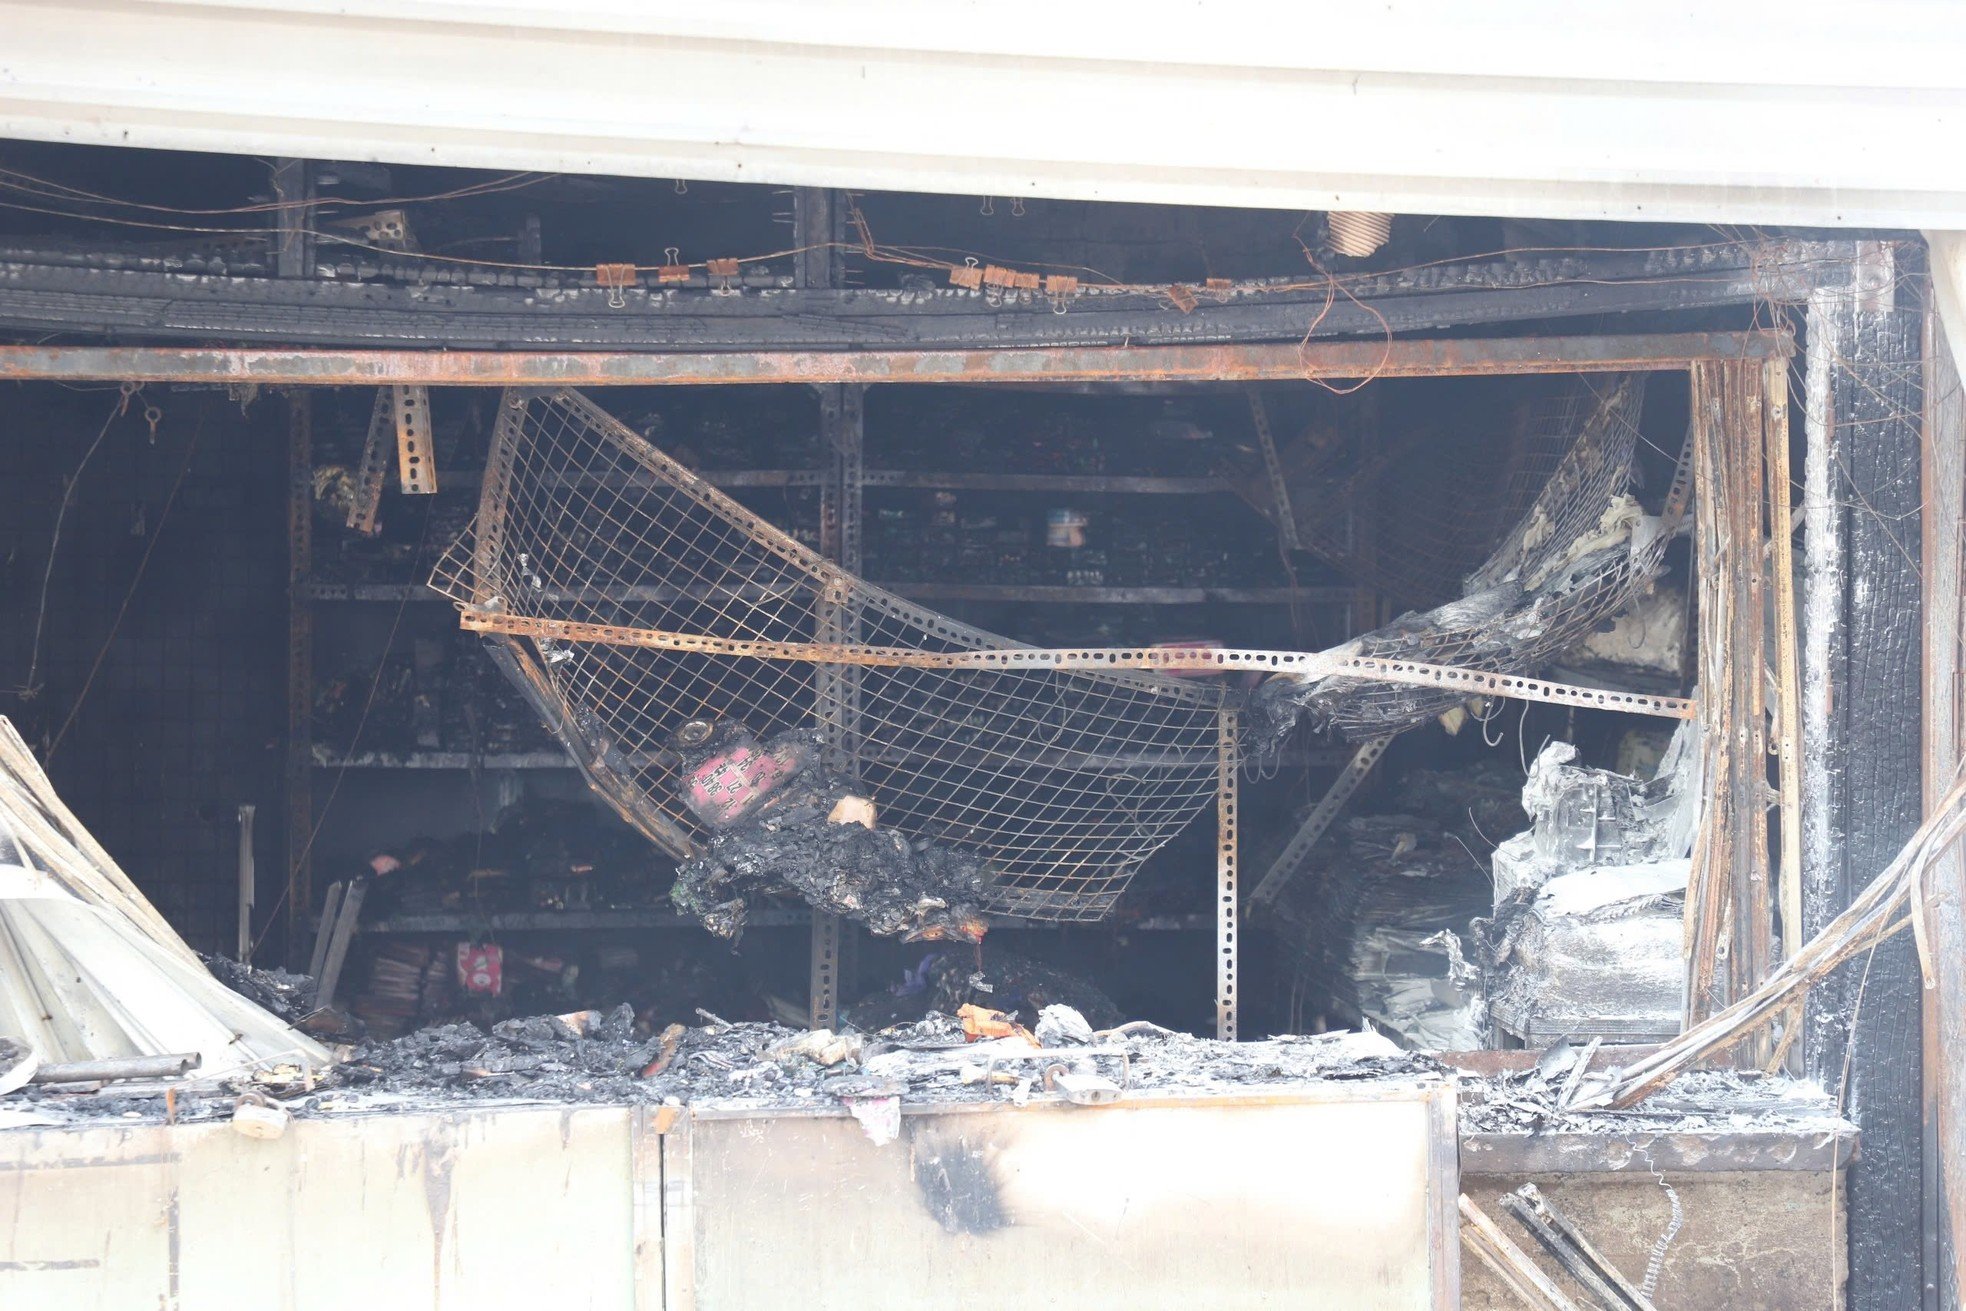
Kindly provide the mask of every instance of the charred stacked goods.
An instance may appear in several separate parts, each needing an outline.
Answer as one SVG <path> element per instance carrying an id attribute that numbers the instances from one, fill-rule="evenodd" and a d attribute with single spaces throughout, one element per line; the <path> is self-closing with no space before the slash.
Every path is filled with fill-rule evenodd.
<path id="1" fill-rule="evenodd" d="M 868 574 L 894 584 L 972 579 L 1012 585 L 1110 587 L 1236 587 L 1283 586 L 1289 581 L 1280 564 L 1274 535 L 1254 515 L 1197 516 L 1190 507 L 1130 505 L 1122 515 L 1098 504 L 1098 496 L 1077 496 L 1065 504 L 1033 504 L 1030 497 L 927 491 L 885 495 L 871 514 L 863 546 Z"/>
<path id="2" fill-rule="evenodd" d="M 1553 421 L 1575 433 L 1570 449 L 1528 509 L 1484 564 L 1466 579 L 1461 597 L 1428 611 L 1408 614 L 1339 648 L 1340 653 L 1531 675 L 1652 588 L 1681 512 L 1675 501 L 1659 517 L 1647 514 L 1634 496 L 1639 418 L 1644 392 L 1643 375 L 1621 375 L 1606 379 L 1582 379 L 1576 407 L 1553 411 Z M 1302 716 L 1317 729 L 1334 729 L 1355 742 L 1386 736 L 1456 712 L 1466 699 L 1462 692 L 1344 678 L 1279 675 L 1259 689 L 1252 706 L 1250 737 L 1257 746 L 1279 741 Z"/>
<path id="3" fill-rule="evenodd" d="M 1502 1035 L 1530 1046 L 1590 1037 L 1625 1043 L 1664 1041 L 1679 1032 L 1683 1019 L 1683 913 L 1698 796 L 1696 735 L 1690 726 L 1675 733 L 1653 778 L 1644 780 L 1575 764 L 1576 748 L 1553 742 L 1537 757 L 1522 793 L 1533 827 L 1503 842 L 1494 853 L 1494 914 L 1479 927 L 1480 959 L 1492 1025 Z"/>
<path id="4" fill-rule="evenodd" d="M 1393 813 L 1354 816 L 1333 827 L 1313 852 L 1315 876 L 1296 879 L 1276 901 L 1272 924 L 1295 959 L 1300 990 L 1321 1000 L 1327 1022 L 1347 1026 L 1368 1024 L 1406 1046 L 1429 1050 L 1468 1050 L 1482 1046 L 1483 1017 L 1473 968 L 1473 921 L 1491 908 L 1486 833 L 1502 833 L 1522 823 L 1516 768 L 1511 762 L 1486 761 L 1461 770 L 1413 771 L 1400 783 Z M 1310 1019 L 1312 1002 L 1305 1002 L 1303 1019 Z"/>
<path id="5" fill-rule="evenodd" d="M 489 755 L 552 752 L 560 747 L 523 694 L 502 675 L 475 638 L 454 633 L 436 637 L 416 637 L 399 650 L 353 659 L 316 687 L 313 711 L 313 741 L 317 760 L 324 763 L 350 758 L 437 752 Z"/>
<path id="6" fill-rule="evenodd" d="M 979 905 L 992 879 L 980 858 L 879 826 L 876 809 L 859 784 L 825 765 L 826 738 L 815 731 L 790 730 L 761 743 L 739 723 L 698 720 L 684 724 L 675 737 L 685 804 L 711 832 L 697 853 L 678 866 L 672 901 L 719 937 L 737 938 L 752 899 L 793 893 L 821 911 L 856 920 L 878 934 L 918 940 L 980 941 L 987 925 Z"/>
<path id="7" fill-rule="evenodd" d="M 848 1025 L 864 1032 L 875 1032 L 896 1025 L 914 1023 L 935 1014 L 953 1015 L 969 1004 L 999 1011 L 1028 1026 L 1036 1024 L 1040 1013 L 1049 1006 L 1066 1005 L 1079 1013 L 1095 1028 L 1110 1028 L 1121 1021 L 1119 1008 L 1098 985 L 1074 973 L 1009 952 L 990 949 L 986 961 L 967 948 L 938 947 L 926 952 L 915 966 L 904 970 L 901 981 L 868 994 L 846 1009 L 843 1018 Z"/>
<path id="8" fill-rule="evenodd" d="M 587 803 L 538 799 L 519 802 L 501 812 L 490 830 L 451 837 L 426 837 L 397 845 L 370 862 L 374 874 L 361 908 L 363 919 L 370 922 L 399 915 L 453 912 L 484 915 L 536 911 L 644 909 L 663 905 L 673 881 L 673 863 L 614 820 Z"/>
<path id="9" fill-rule="evenodd" d="M 734 955 L 706 937 L 667 935 L 658 943 L 628 935 L 529 935 L 502 943 L 449 936 L 432 941 L 389 939 L 375 946 L 366 961 L 366 980 L 351 1006 L 352 1014 L 369 1037 L 385 1040 L 426 1025 L 469 1023 L 483 1027 L 530 1015 L 626 1006 L 638 1027 L 649 1031 L 693 1019 L 699 1006 L 748 1021 L 773 1013 L 769 999 Z"/>

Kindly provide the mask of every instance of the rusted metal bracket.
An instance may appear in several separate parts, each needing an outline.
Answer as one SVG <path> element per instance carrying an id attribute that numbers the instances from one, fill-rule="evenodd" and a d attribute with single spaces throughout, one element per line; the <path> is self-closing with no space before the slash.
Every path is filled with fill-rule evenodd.
<path id="1" fill-rule="evenodd" d="M 1301 549 L 1298 529 L 1265 404 L 1259 391 L 1250 390 L 1249 405 L 1267 477 L 1273 514 L 1282 545 L 1291 552 Z"/>
<path id="2" fill-rule="evenodd" d="M 1049 346 L 1018 349 L 676 352 L 672 353 L 319 349 L 315 348 L 32 345 L 0 345 L 0 380 L 187 382 L 298 385 L 622 386 L 786 383 L 993 384 L 1136 381 L 1248 382 L 1476 375 L 1510 376 L 1682 369 L 1697 361 L 1744 362 L 1791 356 L 1794 344 L 1787 333 L 1760 331 L 1605 337 L 1421 338 L 1386 341 L 1144 346 Z"/>
<path id="3" fill-rule="evenodd" d="M 379 507 L 387 470 L 391 433 L 394 423 L 394 408 L 390 389 L 378 389 L 364 446 L 355 478 L 355 491 L 346 522 L 350 529 L 372 536 L 377 532 Z"/>
<path id="4" fill-rule="evenodd" d="M 1505 697 L 1679 719 L 1694 718 L 1696 705 L 1688 699 L 1584 687 L 1489 671 L 1346 654 L 1247 649 L 1117 648 L 1053 649 L 1016 647 L 954 652 L 926 652 L 908 648 L 753 641 L 466 610 L 460 611 L 460 626 L 479 631 L 505 632 L 545 638 L 826 664 L 980 670 L 1041 669 L 1101 671 L 1255 671 L 1309 678 L 1344 677 L 1464 691 L 1469 696 Z"/>
<path id="5" fill-rule="evenodd" d="M 1316 843 L 1383 755 L 1394 738 L 1387 736 L 1363 742 L 1323 796 L 1305 817 L 1289 841 L 1252 892 L 1252 907 L 1261 907 L 1273 900 L 1302 869 Z"/>
<path id="6" fill-rule="evenodd" d="M 428 389 L 425 385 L 394 385 L 390 389 L 390 400 L 394 415 L 401 491 L 406 494 L 428 495 L 437 492 L 437 475 L 433 442 L 431 438 Z"/>
<path id="7" fill-rule="evenodd" d="M 1218 713 L 1218 857 L 1216 903 L 1217 1039 L 1236 1042 L 1239 1028 L 1238 969 L 1239 961 L 1238 841 L 1239 731 L 1237 711 L 1225 708 Z"/>

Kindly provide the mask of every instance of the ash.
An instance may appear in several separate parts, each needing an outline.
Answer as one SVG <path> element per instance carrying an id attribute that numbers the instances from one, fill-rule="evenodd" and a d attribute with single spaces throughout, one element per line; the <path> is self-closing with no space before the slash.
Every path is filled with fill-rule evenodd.
<path id="1" fill-rule="evenodd" d="M 589 1102 L 740 1102 L 764 1106 L 894 1095 L 907 1103 L 988 1100 L 1012 1096 L 1019 1081 L 1052 1064 L 1105 1077 L 1131 1089 L 1228 1089 L 1253 1085 L 1438 1075 L 1443 1067 L 1373 1034 L 1337 1033 L 1232 1044 L 1175 1033 L 1140 1021 L 1095 1033 L 1067 1022 L 1040 1033 L 1079 1032 L 1093 1039 L 1038 1048 L 1021 1038 L 968 1042 L 959 1021 L 943 1013 L 874 1033 L 803 1031 L 768 1023 L 711 1024 L 651 1037 L 634 1034 L 632 1012 L 624 1005 L 582 1036 L 565 1016 L 501 1022 L 488 1034 L 467 1023 L 439 1026 L 358 1049 L 331 1074 L 331 1085 L 446 1100 L 487 1098 Z M 992 1065 L 1005 1073 L 1002 1083 L 978 1079 Z"/>
<path id="2" fill-rule="evenodd" d="M 284 1020 L 292 1022 L 304 1017 L 311 1009 L 316 984 L 314 978 L 280 969 L 260 969 L 217 954 L 200 957 L 214 976 L 232 990 Z"/>
<path id="3" fill-rule="evenodd" d="M 1534 1068 L 1527 1071 L 1461 1080 L 1459 1116 L 1462 1133 L 1560 1133 L 1624 1134 L 1636 1131 L 1712 1132 L 1797 1131 L 1855 1134 L 1855 1127 L 1844 1121 L 1819 1083 L 1736 1070 L 1690 1072 L 1629 1109 L 1562 1110 L 1564 1079 Z"/>

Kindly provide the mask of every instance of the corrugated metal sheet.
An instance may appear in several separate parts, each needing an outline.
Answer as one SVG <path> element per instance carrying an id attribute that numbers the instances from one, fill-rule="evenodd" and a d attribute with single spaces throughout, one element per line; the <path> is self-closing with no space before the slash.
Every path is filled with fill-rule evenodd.
<path id="1" fill-rule="evenodd" d="M 326 1050 L 217 981 L 67 809 L 9 721 L 0 717 L 0 1036 L 26 1040 L 41 1062 L 67 1062 L 119 1057 L 197 1052 L 201 1077 L 268 1060 L 326 1065 Z"/>

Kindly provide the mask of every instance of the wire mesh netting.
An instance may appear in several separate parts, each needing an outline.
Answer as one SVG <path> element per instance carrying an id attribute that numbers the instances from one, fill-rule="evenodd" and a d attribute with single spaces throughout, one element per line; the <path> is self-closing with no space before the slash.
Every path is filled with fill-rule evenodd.
<path id="1" fill-rule="evenodd" d="M 1536 407 L 1524 434 L 1522 470 L 1511 479 L 1511 500 L 1541 486 L 1483 564 L 1466 579 L 1460 598 L 1423 612 L 1408 614 L 1341 647 L 1345 653 L 1499 672 L 1536 671 L 1649 588 L 1663 563 L 1671 526 L 1644 513 L 1632 494 L 1645 375 L 1569 379 L 1563 392 Z M 1288 731 L 1300 714 L 1357 742 L 1406 731 L 1464 703 L 1466 693 L 1339 677 L 1281 678 L 1266 683 L 1256 699 L 1252 735 L 1265 743 Z M 1543 462 L 1555 449 L 1566 452 L 1551 472 Z"/>
<path id="2" fill-rule="evenodd" d="M 853 774 L 877 805 L 880 826 L 980 857 L 994 879 L 985 906 L 1000 913 L 1050 920 L 1095 920 L 1109 912 L 1138 865 L 1210 804 L 1216 787 L 1223 688 L 1208 682 L 1131 672 L 847 666 L 812 661 L 809 645 L 847 643 L 928 652 L 962 652 L 1019 645 L 902 600 L 847 573 L 726 497 L 576 392 L 509 393 L 500 408 L 476 519 L 439 566 L 432 584 L 459 604 L 466 626 L 504 636 L 505 651 L 591 780 L 623 815 L 679 857 L 698 848 L 708 833 L 682 795 L 676 732 L 693 721 L 740 723 L 757 737 L 818 726 L 834 767 Z M 803 646 L 803 658 L 775 658 L 649 646 L 648 633 Z"/>

